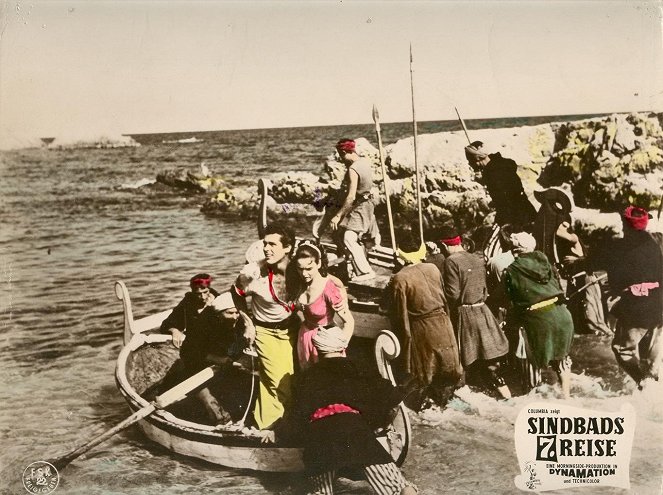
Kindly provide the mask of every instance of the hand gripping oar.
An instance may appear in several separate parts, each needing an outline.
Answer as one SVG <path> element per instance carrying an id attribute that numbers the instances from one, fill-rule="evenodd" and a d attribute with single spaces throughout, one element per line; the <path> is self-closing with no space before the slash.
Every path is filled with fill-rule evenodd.
<path id="1" fill-rule="evenodd" d="M 390 200 L 390 196 L 389 179 L 387 175 L 386 170 L 381 133 L 379 118 L 379 114 L 376 106 L 373 104 L 372 116 L 374 121 L 378 143 L 379 156 L 381 167 L 386 200 L 387 211 L 389 224 L 392 247 L 394 255 L 396 257 L 397 248 L 394 229 L 394 225 Z"/>
<path id="2" fill-rule="evenodd" d="M 190 392 L 205 383 L 213 377 L 215 372 L 219 368 L 216 366 L 210 366 L 189 378 L 160 395 L 152 402 L 148 405 L 137 411 L 126 419 L 114 427 L 65 455 L 59 457 L 48 461 L 57 469 L 61 469 L 65 467 L 73 460 L 114 435 L 153 413 L 157 409 L 162 409 L 184 398 Z"/>

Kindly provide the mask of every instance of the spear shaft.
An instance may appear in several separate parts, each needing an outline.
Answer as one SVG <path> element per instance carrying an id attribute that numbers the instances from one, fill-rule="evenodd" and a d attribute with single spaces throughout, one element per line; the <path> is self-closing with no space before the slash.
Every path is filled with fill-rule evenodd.
<path id="1" fill-rule="evenodd" d="M 463 130 L 465 134 L 469 144 L 471 145 L 471 141 L 466 127 L 464 122 L 459 113 L 458 109 L 455 107 L 454 107 Z"/>
<path id="2" fill-rule="evenodd" d="M 423 227 L 423 221 L 421 201 L 421 188 L 422 188 L 420 172 L 418 161 L 417 146 L 417 124 L 415 108 L 413 75 L 413 64 L 412 47 L 410 43 L 410 70 L 411 92 L 413 127 L 414 149 L 415 174 L 416 178 L 416 192 L 418 215 L 420 238 L 421 244 L 424 244 Z"/>
<path id="3" fill-rule="evenodd" d="M 392 247 L 395 257 L 397 248 L 395 237 L 394 226 L 390 200 L 390 196 L 389 179 L 387 175 L 386 170 L 381 133 L 379 118 L 379 114 L 376 106 L 374 104 L 372 113 L 375 126 L 378 143 L 379 156 L 383 179 L 386 201 L 387 210 Z"/>

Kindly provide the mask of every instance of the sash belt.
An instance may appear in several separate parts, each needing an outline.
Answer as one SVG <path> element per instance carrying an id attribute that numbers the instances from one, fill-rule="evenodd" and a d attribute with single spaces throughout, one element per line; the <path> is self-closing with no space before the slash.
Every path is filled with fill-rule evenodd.
<path id="1" fill-rule="evenodd" d="M 554 304 L 558 301 L 558 297 L 555 297 L 550 299 L 544 300 L 534 304 L 527 308 L 527 311 L 533 311 L 541 309 L 550 306 Z"/>
<path id="2" fill-rule="evenodd" d="M 446 312 L 443 308 L 439 308 L 428 313 L 421 315 L 408 315 L 410 320 L 414 322 L 419 321 L 435 316 L 442 314 L 446 314 Z"/>
<path id="3" fill-rule="evenodd" d="M 344 404 L 331 404 L 324 407 L 317 409 L 310 417 L 310 423 L 326 417 L 341 413 L 347 413 L 360 414 L 360 412 L 349 406 Z"/>
<path id="4" fill-rule="evenodd" d="M 459 306 L 461 307 L 480 307 L 486 304 L 484 303 L 486 302 L 478 302 L 480 303 L 468 304 L 463 304 Z"/>
<path id="5" fill-rule="evenodd" d="M 292 317 L 289 317 L 284 320 L 277 322 L 266 322 L 254 319 L 254 325 L 270 329 L 283 330 L 288 330 L 292 325 L 293 321 Z"/>

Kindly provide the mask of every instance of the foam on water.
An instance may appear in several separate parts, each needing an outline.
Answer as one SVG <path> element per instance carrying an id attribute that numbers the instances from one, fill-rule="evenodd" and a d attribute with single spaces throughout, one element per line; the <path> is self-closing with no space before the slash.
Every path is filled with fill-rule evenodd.
<path id="1" fill-rule="evenodd" d="M 137 189 L 144 186 L 156 183 L 156 179 L 153 179 L 143 178 L 139 180 L 131 183 L 125 184 L 121 184 L 120 187 L 122 189 Z"/>

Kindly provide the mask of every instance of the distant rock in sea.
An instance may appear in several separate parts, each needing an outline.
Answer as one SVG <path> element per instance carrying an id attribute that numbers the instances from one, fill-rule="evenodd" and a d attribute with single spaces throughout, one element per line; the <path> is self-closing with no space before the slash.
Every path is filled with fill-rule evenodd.
<path id="1" fill-rule="evenodd" d="M 76 137 L 66 136 L 41 138 L 42 146 L 52 150 L 77 149 L 101 149 L 116 148 L 137 147 L 141 145 L 129 136 L 123 136 L 119 135 L 111 137 L 107 136 L 93 137 Z"/>

